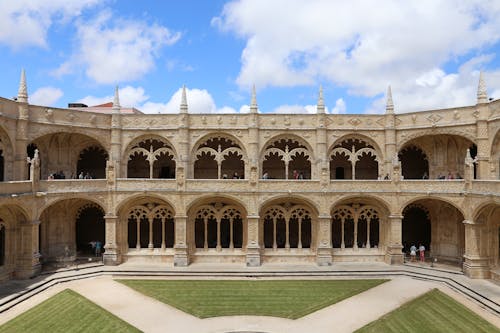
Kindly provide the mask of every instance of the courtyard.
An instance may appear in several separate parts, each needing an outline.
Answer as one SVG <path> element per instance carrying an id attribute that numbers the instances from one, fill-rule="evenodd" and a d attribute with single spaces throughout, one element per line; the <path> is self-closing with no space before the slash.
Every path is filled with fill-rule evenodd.
<path id="1" fill-rule="evenodd" d="M 105 319 L 88 320 L 85 311 L 78 307 L 77 312 L 89 322 L 122 325 L 120 331 L 169 332 L 352 332 L 379 332 L 410 323 L 416 333 L 426 327 L 423 318 L 435 322 L 433 327 L 437 332 L 445 327 L 458 331 L 469 332 L 472 326 L 476 332 L 490 332 L 500 325 L 500 288 L 489 280 L 472 280 L 450 267 L 435 267 L 416 265 L 391 266 L 379 263 L 360 264 L 346 263 L 327 268 L 304 266 L 264 265 L 257 269 L 243 268 L 239 265 L 221 265 L 193 264 L 188 268 L 166 269 L 160 265 L 140 265 L 124 264 L 114 268 L 93 264 L 76 269 L 63 269 L 39 278 L 30 285 L 21 285 L 13 280 L 6 285 L 13 293 L 2 293 L 0 325 L 4 324 L 20 315 L 26 316 L 37 305 L 69 292 L 87 301 L 104 313 Z M 106 326 L 93 326 L 89 324 L 79 328 L 104 331 Z M 56 320 L 57 325 L 50 330 L 57 331 L 67 320 Z M 8 331 L 9 326 L 0 326 L 0 331 Z M 337 295 L 339 291 L 344 294 L 336 298 L 328 296 Z M 26 324 L 28 316 L 19 318 Z M 237 312 L 249 310 L 252 315 Z M 289 312 L 299 303 L 294 313 Z"/>

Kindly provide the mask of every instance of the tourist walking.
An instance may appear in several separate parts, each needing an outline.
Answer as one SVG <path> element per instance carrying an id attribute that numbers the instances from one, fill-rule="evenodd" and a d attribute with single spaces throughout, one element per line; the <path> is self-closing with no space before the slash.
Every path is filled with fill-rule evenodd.
<path id="1" fill-rule="evenodd" d="M 420 243 L 418 251 L 419 249 L 420 260 L 421 262 L 425 262 L 425 247 L 422 243 L 421 245 Z"/>
<path id="2" fill-rule="evenodd" d="M 417 249 L 415 245 L 412 245 L 410 248 L 411 263 L 412 262 L 416 262 L 416 253 Z"/>

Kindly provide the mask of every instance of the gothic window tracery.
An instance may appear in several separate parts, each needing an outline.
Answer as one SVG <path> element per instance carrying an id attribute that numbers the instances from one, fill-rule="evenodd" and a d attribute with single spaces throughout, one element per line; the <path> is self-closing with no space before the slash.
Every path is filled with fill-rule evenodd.
<path id="1" fill-rule="evenodd" d="M 376 208 L 368 205 L 353 204 L 351 205 L 343 205 L 336 207 L 332 213 L 332 244 L 333 248 L 338 248 L 342 249 L 349 248 L 353 249 L 378 247 L 379 242 L 380 218 L 380 214 Z"/>
<path id="2" fill-rule="evenodd" d="M 246 160 L 244 152 L 239 145 L 229 138 L 223 137 L 212 137 L 199 145 L 195 152 L 194 173 L 194 179 L 245 179 L 245 164 Z"/>
<path id="3" fill-rule="evenodd" d="M 175 226 L 174 215 L 171 209 L 167 205 L 152 203 L 132 207 L 129 211 L 128 215 L 128 240 L 129 248 L 134 248 L 138 249 L 145 248 L 152 250 L 156 248 L 163 250 L 167 248 L 173 248 L 175 236 Z"/>
<path id="4" fill-rule="evenodd" d="M 263 154 L 262 172 L 267 174 L 270 179 L 311 179 L 311 155 L 306 146 L 297 140 L 289 139 L 280 139 L 267 146 Z"/>
<path id="5" fill-rule="evenodd" d="M 175 178 L 175 171 L 176 161 L 175 154 L 171 146 L 164 142 L 156 139 L 146 139 L 136 144 L 129 150 L 128 155 L 127 174 L 128 178 Z"/>
<path id="6" fill-rule="evenodd" d="M 195 243 L 196 248 L 206 251 L 210 248 L 214 248 L 219 251 L 224 248 L 230 249 L 243 248 L 243 215 L 238 207 L 220 202 L 215 202 L 199 207 L 196 211 L 194 219 Z"/>
<path id="7" fill-rule="evenodd" d="M 288 203 L 278 205 L 274 205 L 266 209 L 263 216 L 264 248 L 271 248 L 276 251 L 279 247 L 287 249 L 295 248 L 299 249 L 311 247 L 312 237 L 312 216 L 309 209 L 301 205 L 293 205 Z"/>
<path id="8" fill-rule="evenodd" d="M 380 158 L 373 146 L 362 140 L 357 138 L 355 139 L 347 139 L 336 145 L 335 145 L 330 154 L 330 179 L 377 179 L 380 173 L 379 168 Z"/>

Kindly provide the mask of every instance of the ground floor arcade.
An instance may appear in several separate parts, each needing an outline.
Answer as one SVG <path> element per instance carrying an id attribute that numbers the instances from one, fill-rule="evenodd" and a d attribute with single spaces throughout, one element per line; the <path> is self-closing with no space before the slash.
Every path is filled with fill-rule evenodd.
<path id="1" fill-rule="evenodd" d="M 79 257 L 95 255 L 93 245 L 97 242 L 103 244 L 105 264 L 117 264 L 123 262 L 159 262 L 181 266 L 196 262 L 230 262 L 253 266 L 268 262 L 315 262 L 321 266 L 350 261 L 378 261 L 390 263 L 402 262 L 404 253 L 408 253 L 411 245 L 425 245 L 427 258 L 464 265 L 465 273 L 475 277 L 486 277 L 500 269 L 500 206 L 492 201 L 478 207 L 471 217 L 450 202 L 435 198 L 420 198 L 407 203 L 398 214 L 392 212 L 381 200 L 365 197 L 354 197 L 333 203 L 329 214 L 320 214 L 314 203 L 302 198 L 291 196 L 269 200 L 261 205 L 258 214 L 249 214 L 246 207 L 239 201 L 225 196 L 205 198 L 193 202 L 184 212 L 180 212 L 167 200 L 157 197 L 142 196 L 128 200 L 120 205 L 115 214 L 111 214 L 98 202 L 88 198 L 75 198 L 56 201 L 44 208 L 37 218 L 31 218 L 29 212 L 20 205 L 12 204 L 0 206 L 0 274 L 3 280 L 13 277 L 30 276 L 40 269 L 40 264 L 73 262 Z"/>

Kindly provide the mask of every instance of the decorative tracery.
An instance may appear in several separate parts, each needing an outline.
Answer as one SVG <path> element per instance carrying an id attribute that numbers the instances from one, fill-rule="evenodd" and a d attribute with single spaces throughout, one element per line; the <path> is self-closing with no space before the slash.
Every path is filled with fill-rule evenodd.
<path id="1" fill-rule="evenodd" d="M 209 139 L 199 146 L 199 147 L 195 152 L 195 163 L 194 168 L 195 174 L 195 178 L 203 178 L 207 179 L 216 177 L 217 179 L 230 178 L 244 178 L 244 165 L 246 161 L 245 155 L 242 149 L 231 139 L 223 137 L 215 137 Z M 215 176 L 211 166 L 211 161 L 216 162 L 217 173 Z"/>
<path id="2" fill-rule="evenodd" d="M 139 205 L 131 208 L 128 213 L 129 231 L 129 246 L 132 247 L 134 245 L 132 241 L 135 235 L 135 245 L 136 249 L 146 247 L 144 233 L 147 233 L 147 247 L 151 250 L 158 247 L 163 250 L 168 247 L 171 248 L 174 244 L 174 215 L 171 209 L 165 205 L 150 203 L 145 205 Z"/>
<path id="3" fill-rule="evenodd" d="M 175 178 L 175 166 L 176 160 L 175 153 L 171 147 L 164 142 L 154 139 L 148 139 L 138 143 L 129 150 L 128 157 L 128 178 Z M 147 168 L 149 172 L 145 172 L 144 168 Z"/>
<path id="4" fill-rule="evenodd" d="M 349 178 L 347 172 L 350 171 L 350 179 L 377 179 L 379 172 L 378 167 L 380 160 L 376 150 L 372 146 L 361 140 L 357 139 L 348 139 L 337 145 L 333 148 L 330 155 L 332 178 L 337 179 L 344 179 Z M 347 165 L 343 160 L 348 162 L 351 170 L 343 170 Z"/>
<path id="5" fill-rule="evenodd" d="M 196 211 L 195 216 L 195 243 L 197 248 L 202 248 L 206 251 L 210 248 L 215 248 L 218 252 L 223 248 L 233 249 L 242 247 L 243 235 L 243 215 L 238 207 L 232 205 L 228 205 L 221 202 L 217 202 L 199 207 Z"/>
<path id="6" fill-rule="evenodd" d="M 264 150 L 263 157 L 263 172 L 268 174 L 270 178 L 278 178 L 285 179 L 294 178 L 299 179 L 310 178 L 311 168 L 311 154 L 304 144 L 302 144 L 295 140 L 289 139 L 281 139 L 271 144 Z M 291 174 L 289 171 L 290 169 L 294 171 Z"/>
<path id="7" fill-rule="evenodd" d="M 274 205 L 265 210 L 263 215 L 264 241 L 264 247 L 273 249 L 282 248 L 288 249 L 293 248 L 309 248 L 311 244 L 311 214 L 308 208 L 300 205 L 282 204 L 284 205 Z"/>
<path id="8" fill-rule="evenodd" d="M 342 249 L 350 247 L 356 249 L 360 247 L 365 248 L 370 248 L 374 246 L 378 246 L 379 238 L 379 213 L 376 208 L 368 205 L 353 204 L 351 205 L 343 205 L 336 207 L 332 213 L 332 240 L 334 248 L 340 247 Z"/>

